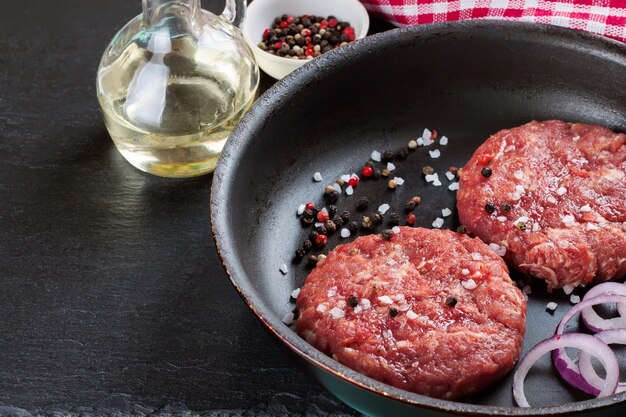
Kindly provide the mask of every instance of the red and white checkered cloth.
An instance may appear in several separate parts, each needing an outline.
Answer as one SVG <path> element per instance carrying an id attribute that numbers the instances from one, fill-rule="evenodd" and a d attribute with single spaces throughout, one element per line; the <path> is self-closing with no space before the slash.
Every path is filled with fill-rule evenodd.
<path id="1" fill-rule="evenodd" d="M 402 26 L 450 21 L 476 19 L 491 19 L 514 20 L 550 24 L 591 32 L 621 41 L 626 43 L 626 0 L 449 0 L 361 0 L 366 9 L 398 26 Z"/>

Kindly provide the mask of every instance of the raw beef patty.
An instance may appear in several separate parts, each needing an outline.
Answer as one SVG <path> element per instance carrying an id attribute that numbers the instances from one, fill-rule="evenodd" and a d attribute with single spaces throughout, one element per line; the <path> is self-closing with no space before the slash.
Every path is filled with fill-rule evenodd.
<path id="1" fill-rule="evenodd" d="M 512 284 L 505 262 L 480 240 L 446 230 L 403 227 L 389 240 L 384 240 L 378 235 L 363 236 L 350 243 L 336 247 L 309 275 L 297 299 L 298 313 L 297 330 L 308 342 L 354 370 L 399 388 L 438 398 L 454 399 L 477 391 L 498 379 L 511 370 L 519 356 L 525 328 L 526 301 L 519 289 Z"/>
<path id="2" fill-rule="evenodd" d="M 460 221 L 484 241 L 498 244 L 506 248 L 505 258 L 511 266 L 546 281 L 550 290 L 568 285 L 575 286 L 624 276 L 626 271 L 626 134 L 615 133 L 604 127 L 558 121 L 533 122 L 523 126 L 498 132 L 479 147 L 462 171 L 457 199 Z M 490 177 L 480 174 L 486 167 L 492 171 Z"/>

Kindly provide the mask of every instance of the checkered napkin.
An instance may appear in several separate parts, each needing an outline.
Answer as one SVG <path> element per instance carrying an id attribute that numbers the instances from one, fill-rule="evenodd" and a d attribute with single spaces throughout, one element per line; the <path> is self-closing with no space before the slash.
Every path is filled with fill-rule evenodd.
<path id="1" fill-rule="evenodd" d="M 514 20 L 550 24 L 591 32 L 621 41 L 626 43 L 626 0 L 449 0 L 360 0 L 367 10 L 382 17 L 395 25 L 400 26 L 472 19 L 491 19 Z"/>

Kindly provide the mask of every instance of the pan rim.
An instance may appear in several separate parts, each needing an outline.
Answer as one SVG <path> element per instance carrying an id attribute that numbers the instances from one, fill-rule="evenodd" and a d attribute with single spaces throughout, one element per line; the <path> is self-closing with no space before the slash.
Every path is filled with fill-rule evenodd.
<path id="1" fill-rule="evenodd" d="M 525 37 L 530 41 L 537 42 L 537 36 L 543 41 L 556 40 L 605 56 L 612 56 L 626 67 L 626 45 L 614 40 L 585 32 L 544 24 L 490 20 L 468 21 L 450 22 L 400 28 L 366 37 L 323 55 L 278 81 L 259 98 L 235 129 L 226 144 L 214 175 L 210 200 L 212 231 L 219 257 L 233 285 L 246 304 L 269 330 L 299 356 L 311 364 L 347 382 L 367 391 L 413 406 L 439 412 L 477 416 L 559 416 L 595 411 L 626 403 L 626 392 L 612 396 L 552 406 L 526 408 L 472 404 L 433 398 L 399 389 L 365 376 L 335 361 L 330 357 L 317 350 L 280 321 L 262 301 L 255 297 L 254 289 L 245 283 L 250 281 L 236 253 L 232 250 L 235 237 L 229 227 L 229 203 L 233 178 L 242 156 L 253 135 L 245 134 L 263 128 L 260 122 L 271 116 L 271 104 L 275 99 L 286 100 L 294 94 L 290 85 L 307 83 L 320 77 L 329 62 L 339 65 L 358 56 L 372 46 L 379 48 L 395 43 L 400 38 L 420 36 L 425 38 L 446 35 L 471 36 L 493 35 L 494 31 L 500 36 Z"/>

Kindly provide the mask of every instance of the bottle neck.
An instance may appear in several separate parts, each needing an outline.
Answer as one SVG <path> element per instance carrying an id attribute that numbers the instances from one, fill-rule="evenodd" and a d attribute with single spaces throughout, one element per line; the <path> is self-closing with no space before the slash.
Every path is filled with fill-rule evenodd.
<path id="1" fill-rule="evenodd" d="M 144 25 L 149 26 L 157 22 L 162 19 L 164 15 L 174 12 L 183 13 L 188 13 L 190 17 L 196 16 L 201 10 L 200 0 L 142 0 L 143 14 Z"/>

